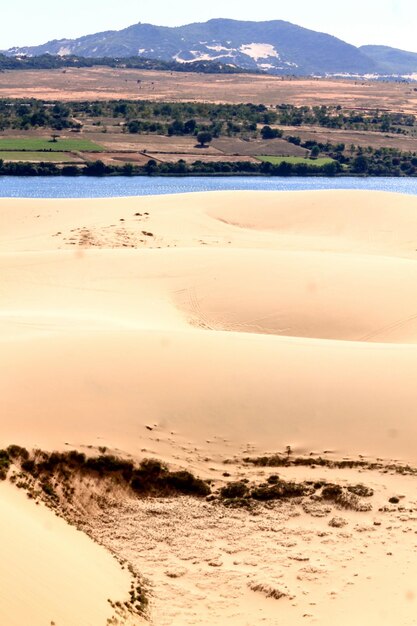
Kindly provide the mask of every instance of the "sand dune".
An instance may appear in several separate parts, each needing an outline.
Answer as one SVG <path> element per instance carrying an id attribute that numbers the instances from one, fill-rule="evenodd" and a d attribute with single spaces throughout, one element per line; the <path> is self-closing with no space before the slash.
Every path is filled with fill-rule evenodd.
<path id="1" fill-rule="evenodd" d="M 193 194 L 165 197 L 96 200 L 1 200 L 0 205 L 0 335 L 2 374 L 0 384 L 2 424 L 0 444 L 18 443 L 30 447 L 69 449 L 104 446 L 135 457 L 160 456 L 174 464 L 221 477 L 222 462 L 227 458 L 290 448 L 299 453 L 330 453 L 335 457 L 365 455 L 416 464 L 417 350 L 417 199 L 383 192 L 330 192 Z M 2 503 L 8 516 L 20 521 L 21 509 L 13 509 L 15 494 L 2 486 Z M 102 623 L 101 597 L 92 590 L 91 605 L 80 603 L 80 611 L 97 611 L 95 624 Z M 39 621 L 49 619 L 50 603 L 39 600 Z M 91 623 L 69 618 L 60 613 L 56 624 Z M 109 577 L 121 591 L 124 581 L 117 569 Z M 327 612 L 320 622 L 330 624 L 336 613 Z M 92 568 L 106 555 L 97 556 L 91 555 Z M 48 571 L 57 571 L 58 552 Z M 36 523 L 36 515 L 28 512 L 29 524 Z M 273 625 L 274 608 L 265 623 Z M 6 594 L 14 596 L 11 582 Z M 344 598 L 336 606 L 342 611 Z"/>
<path id="2" fill-rule="evenodd" d="M 0 383 L 4 419 L 3 434 L 10 441 L 35 439 L 36 445 L 51 448 L 69 442 L 76 446 L 88 444 L 114 446 L 137 455 L 144 448 L 158 454 L 159 446 L 151 439 L 171 441 L 174 450 L 177 435 L 186 440 L 186 458 L 197 446 L 204 458 L 209 453 L 220 456 L 216 443 L 227 439 L 229 455 L 251 444 L 258 452 L 280 450 L 290 443 L 295 450 L 304 452 L 334 450 L 338 455 L 363 454 L 416 462 L 415 439 L 417 432 L 415 416 L 417 351 L 415 346 L 273 338 L 257 335 L 226 333 L 221 336 L 205 331 L 170 332 L 152 331 L 109 331 L 104 334 L 100 331 L 69 333 L 65 336 L 39 337 L 4 344 L 1 355 L 8 368 Z M 149 424 L 157 426 L 156 432 L 148 434 L 145 427 Z"/>
<path id="3" fill-rule="evenodd" d="M 91 626 L 103 623 L 113 615 L 107 599 L 127 600 L 130 580 L 127 572 L 123 572 L 111 556 L 81 533 L 72 528 L 41 506 L 37 506 L 9 484 L 0 484 L 0 622 L 8 626 L 59 624 L 70 626 L 81 624 Z"/>
<path id="4" fill-rule="evenodd" d="M 100 328 L 186 330 L 191 322 L 195 325 L 215 329 L 290 336 L 365 341 L 413 343 L 417 341 L 417 294 L 414 289 L 417 279 L 417 260 L 375 256 L 269 250 L 213 249 L 204 248 L 196 253 L 195 249 L 114 251 L 91 250 L 76 257 L 68 251 L 6 255 L 0 258 L 0 268 L 4 287 L 0 324 L 33 322 L 34 328 L 44 316 L 44 327 L 52 329 L 54 317 L 70 330 L 93 324 Z"/>
<path id="5" fill-rule="evenodd" d="M 417 247 L 414 235 L 417 225 L 414 197 L 393 193 L 337 190 L 308 192 L 228 192 L 181 194 L 174 196 L 163 196 L 90 200 L 28 200 L 6 199 L 1 200 L 0 231 L 1 251 L 41 251 L 73 247 L 77 250 L 93 245 L 103 248 L 126 247 L 199 247 L 206 245 L 221 247 L 256 248 L 270 248 L 282 250 L 309 250 L 372 254 L 390 256 L 416 258 Z M 142 231 L 151 232 L 153 237 L 143 236 Z"/>

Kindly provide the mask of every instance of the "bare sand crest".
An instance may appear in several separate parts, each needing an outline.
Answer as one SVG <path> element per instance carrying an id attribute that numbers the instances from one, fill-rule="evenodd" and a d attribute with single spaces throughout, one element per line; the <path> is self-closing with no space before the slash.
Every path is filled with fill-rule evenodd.
<path id="1" fill-rule="evenodd" d="M 8 626 L 22 626 L 26 624 L 36 626 L 55 624 L 65 626 L 106 624 L 114 613 L 107 599 L 127 601 L 131 578 L 127 570 L 123 571 L 115 559 L 85 535 L 58 518 L 46 508 L 28 500 L 24 493 L 9 484 L 0 484 L 0 622 Z"/>
<path id="2" fill-rule="evenodd" d="M 294 454 L 327 453 L 328 458 L 365 456 L 416 464 L 417 350 L 417 199 L 392 193 L 330 192 L 193 194 L 165 197 L 100 200 L 1 200 L 0 258 L 1 278 L 0 308 L 2 445 L 14 442 L 31 447 L 94 450 L 104 446 L 118 454 L 157 457 L 222 483 L 225 459 L 233 459 L 233 478 L 249 472 L 240 459 L 291 447 Z M 377 483 L 373 514 L 348 514 L 349 530 L 329 530 L 328 521 L 339 512 L 334 508 L 319 525 L 298 506 L 273 509 L 253 519 L 244 512 L 215 513 L 209 535 L 203 533 L 214 513 L 208 504 L 185 500 L 121 504 L 110 525 L 94 520 L 96 537 L 154 579 L 154 624 L 290 623 L 343 623 L 344 616 L 376 615 L 374 624 L 389 624 L 399 614 L 404 625 L 413 624 L 412 555 L 415 527 L 412 477 L 365 475 L 362 479 Z M 373 516 L 393 492 L 407 494 L 408 520 L 401 521 L 401 510 L 388 512 L 381 531 Z M 291 547 L 311 560 L 298 571 L 289 565 L 304 563 L 284 556 Z M 403 583 L 395 602 L 387 593 L 394 570 Z M 278 585 L 292 590 L 279 601 L 261 590 Z M 392 572 L 385 566 L 390 541 L 397 546 Z M 362 585 L 349 584 L 359 569 L 367 574 Z M 342 481 L 354 480 L 347 469 L 332 475 Z M 234 537 L 240 554 L 235 559 L 228 551 Z M 317 580 L 326 580 L 325 591 L 317 591 Z M 193 537 L 193 548 L 184 544 L 187 533 Z M 304 471 L 320 478 L 325 470 Z M 214 589 L 222 588 L 215 606 Z M 377 595 L 381 612 L 370 598 Z"/>

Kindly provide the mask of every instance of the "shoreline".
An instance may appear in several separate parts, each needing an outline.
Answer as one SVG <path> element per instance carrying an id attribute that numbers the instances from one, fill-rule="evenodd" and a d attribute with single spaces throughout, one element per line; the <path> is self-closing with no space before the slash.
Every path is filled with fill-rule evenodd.
<path id="1" fill-rule="evenodd" d="M 259 171 L 248 172 L 244 171 L 228 172 L 199 172 L 191 171 L 186 173 L 176 172 L 169 173 L 163 172 L 152 173 L 140 172 L 128 175 L 122 166 L 119 171 L 106 172 L 101 174 L 90 174 L 83 171 L 86 168 L 77 167 L 78 173 L 67 173 L 56 168 L 58 171 L 51 171 L 50 163 L 46 162 L 37 162 L 29 165 L 41 166 L 37 171 L 29 169 L 21 172 L 17 171 L 12 171 L 5 173 L 0 173 L 0 180 L 5 177 L 31 177 L 35 178 L 40 177 L 45 177 L 56 178 L 61 177 L 75 179 L 80 177 L 85 178 L 93 178 L 97 179 L 122 177 L 129 178 L 231 178 L 241 177 L 248 178 L 260 177 L 261 178 L 279 178 L 283 179 L 300 178 L 325 178 L 342 179 L 346 178 L 367 179 L 378 179 L 385 178 L 406 179 L 415 180 L 417 176 L 409 176 L 405 175 L 397 176 L 393 176 L 385 173 L 380 175 L 359 174 L 352 172 L 338 173 L 330 175 L 325 172 L 321 173 L 315 172 L 302 174 L 296 171 L 289 174 L 282 174 L 266 173 Z M 16 162 L 25 166 L 22 170 L 26 170 L 27 163 L 23 162 Z M 43 165 L 47 166 L 44 171 Z"/>

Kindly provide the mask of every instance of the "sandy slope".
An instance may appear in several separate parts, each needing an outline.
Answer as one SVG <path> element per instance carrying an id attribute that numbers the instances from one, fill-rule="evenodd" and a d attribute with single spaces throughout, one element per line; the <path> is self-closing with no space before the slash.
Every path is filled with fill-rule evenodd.
<path id="1" fill-rule="evenodd" d="M 130 580 L 127 572 L 123 572 L 113 558 L 84 535 L 57 518 L 45 508 L 29 501 L 24 494 L 9 484 L 0 484 L 0 622 L 8 626 L 41 626 L 52 624 L 71 626 L 78 624 L 93 626 L 104 623 L 113 615 L 107 599 L 127 600 Z"/>
<path id="2" fill-rule="evenodd" d="M 217 436 L 230 439 L 230 448 L 252 443 L 260 448 L 281 449 L 287 443 L 305 451 L 327 449 L 350 454 L 391 455 L 414 462 L 414 412 L 417 397 L 414 375 L 417 353 L 417 255 L 413 232 L 417 231 L 416 199 L 389 193 L 333 192 L 192 194 L 172 197 L 86 201 L 2 201 L 1 257 L 0 262 L 2 281 L 0 327 L 4 343 L 2 354 L 7 367 L 1 395 L 6 416 L 5 439 L 34 430 L 37 444 L 61 445 L 77 436 L 77 444 L 94 444 L 98 437 L 134 454 L 147 445 L 146 423 L 157 424 L 167 439 L 171 432 L 206 451 L 206 439 Z"/>
<path id="3" fill-rule="evenodd" d="M 221 478 L 223 460 L 236 454 L 282 450 L 289 444 L 295 452 L 331 452 L 337 457 L 363 455 L 416 463 L 417 351 L 417 199 L 379 192 L 329 192 L 196 194 L 134 199 L 90 200 L 0 200 L 0 311 L 2 444 L 17 443 L 48 448 L 102 446 L 139 456 L 152 454 Z M 2 496 L 8 507 L 11 495 Z M 338 598 L 340 611 L 345 600 Z"/>

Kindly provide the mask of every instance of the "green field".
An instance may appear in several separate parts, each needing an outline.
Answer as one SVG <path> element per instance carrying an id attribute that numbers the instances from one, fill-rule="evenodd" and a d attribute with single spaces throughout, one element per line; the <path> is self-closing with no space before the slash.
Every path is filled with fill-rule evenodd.
<path id="1" fill-rule="evenodd" d="M 73 162 L 78 160 L 73 155 L 62 152 L 41 152 L 19 151 L 10 151 L 6 152 L 0 151 L 0 160 L 7 161 L 34 162 Z"/>
<path id="2" fill-rule="evenodd" d="M 55 142 L 48 138 L 0 138 L 0 151 L 44 151 L 63 152 L 68 151 L 101 152 L 105 151 L 103 147 L 91 141 L 84 139 L 59 139 Z"/>
<path id="3" fill-rule="evenodd" d="M 255 157 L 263 162 L 270 163 L 274 165 L 278 165 L 283 162 L 294 164 L 302 164 L 319 166 L 323 166 L 333 162 L 333 159 L 326 157 L 311 159 L 302 157 L 290 156 L 286 157 L 278 156 L 261 156 Z"/>

